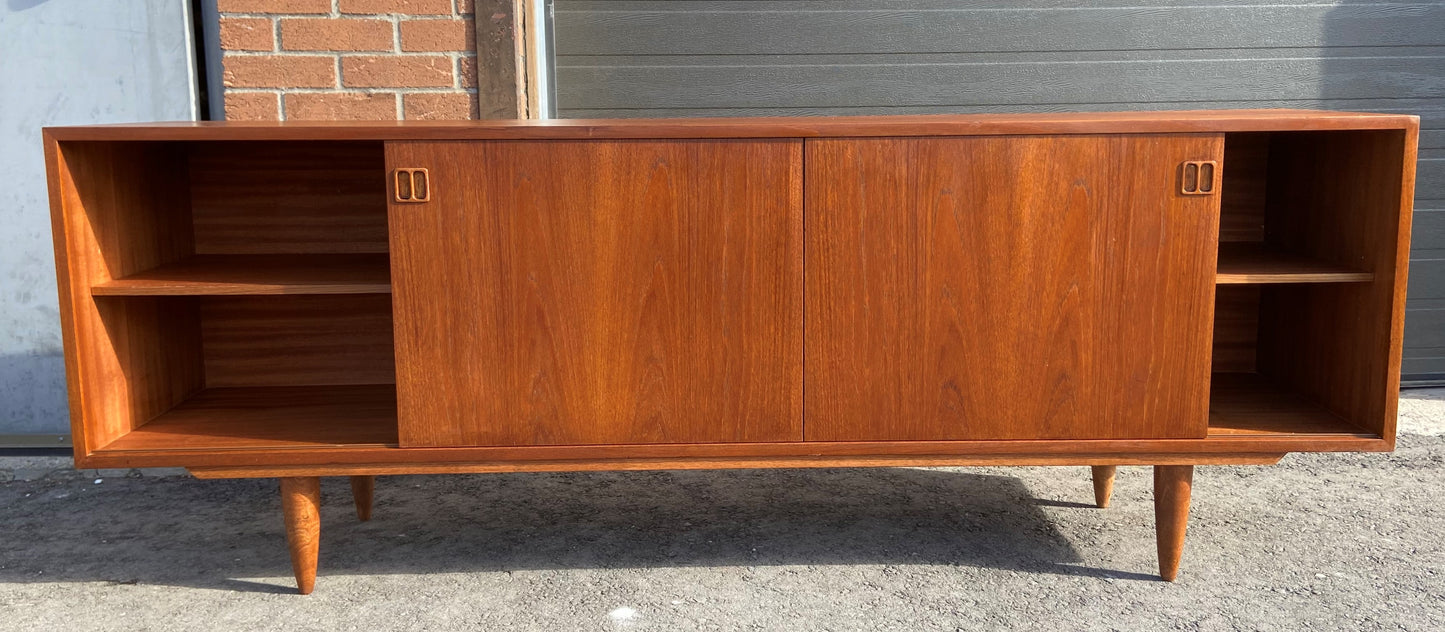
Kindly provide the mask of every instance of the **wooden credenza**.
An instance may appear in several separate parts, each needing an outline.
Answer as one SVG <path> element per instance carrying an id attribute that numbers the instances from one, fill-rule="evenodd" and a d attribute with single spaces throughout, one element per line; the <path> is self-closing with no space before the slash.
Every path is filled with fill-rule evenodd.
<path id="1" fill-rule="evenodd" d="M 1271 464 L 1290 451 L 1390 451 L 1394 437 L 1418 119 L 1414 117 L 1296 110 L 857 118 L 360 124 L 171 124 L 48 128 L 46 145 L 76 460 L 80 467 L 188 467 L 198 478 L 279 477 L 298 586 L 309 593 L 317 566 L 319 476 L 351 475 L 360 516 L 369 517 L 373 475 L 410 473 L 841 466 L 1092 465 L 1098 504 L 1107 504 L 1115 465 L 1154 465 L 1161 575 L 1171 580 L 1179 567 L 1194 464 Z"/>

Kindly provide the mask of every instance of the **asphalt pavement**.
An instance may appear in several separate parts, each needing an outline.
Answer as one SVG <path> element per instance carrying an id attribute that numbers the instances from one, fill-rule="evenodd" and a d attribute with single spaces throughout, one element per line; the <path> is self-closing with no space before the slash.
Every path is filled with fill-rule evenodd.
<path id="1" fill-rule="evenodd" d="M 1445 391 L 1409 391 L 1403 404 L 1397 452 L 1389 454 L 1295 454 L 1275 466 L 1198 467 L 1188 539 L 1178 583 L 1157 580 L 1149 468 L 1121 467 L 1112 508 L 1094 509 L 1087 467 L 913 468 L 405 476 L 378 478 L 374 519 L 357 522 L 345 478 L 324 480 L 321 566 L 315 594 L 294 595 L 275 480 L 208 481 L 123 471 L 76 472 L 61 459 L 0 458 L 0 630 L 990 630 L 1445 630 Z"/>

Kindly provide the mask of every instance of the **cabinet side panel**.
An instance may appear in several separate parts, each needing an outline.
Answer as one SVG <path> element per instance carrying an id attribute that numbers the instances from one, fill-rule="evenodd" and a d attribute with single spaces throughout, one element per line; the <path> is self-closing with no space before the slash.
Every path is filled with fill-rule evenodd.
<path id="1" fill-rule="evenodd" d="M 796 141 L 587 141 L 395 143 L 386 148 L 389 168 L 427 168 L 430 202 L 393 202 L 390 213 L 400 438 L 403 446 L 795 441 L 801 439 L 801 143 Z"/>
<path id="2" fill-rule="evenodd" d="M 1268 288 L 1263 294 L 1261 309 L 1259 369 L 1262 374 L 1321 403 L 1360 428 L 1393 440 L 1397 404 L 1416 145 L 1415 129 L 1280 133 L 1272 135 L 1266 238 L 1275 247 L 1375 274 L 1372 282 Z"/>
<path id="3" fill-rule="evenodd" d="M 1209 360 L 1219 197 L 1180 195 L 1179 168 L 1184 160 L 1219 160 L 1223 146 L 1219 135 L 1067 136 L 807 141 L 805 403 L 808 441 L 1162 438 L 1203 437 L 1207 426 Z"/>
<path id="4" fill-rule="evenodd" d="M 64 332 L 67 339 L 67 369 L 72 407 L 72 425 L 78 457 L 95 450 L 173 406 L 202 385 L 199 327 L 193 300 L 151 298 L 131 299 L 91 297 L 92 285 L 182 259 L 193 252 L 184 155 L 174 144 L 134 142 L 68 142 L 57 144 L 52 177 L 56 179 L 57 250 Z"/>

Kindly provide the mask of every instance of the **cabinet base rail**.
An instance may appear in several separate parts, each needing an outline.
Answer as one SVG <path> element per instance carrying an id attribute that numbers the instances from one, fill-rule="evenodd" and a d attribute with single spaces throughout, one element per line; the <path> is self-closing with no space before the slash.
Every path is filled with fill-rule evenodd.
<path id="1" fill-rule="evenodd" d="M 710 469 L 742 469 L 886 467 L 1115 466 L 1203 465 L 1274 465 L 1284 457 L 1284 452 L 1263 453 L 1095 455 L 1066 454 L 1050 455 L 1014 455 L 1010 454 L 877 456 L 724 457 L 690 457 L 603 459 L 568 459 L 517 461 L 373 463 L 314 465 L 238 465 L 190 466 L 189 473 L 200 479 L 264 478 L 343 476 L 416 475 L 542 472 L 699 470 Z"/>

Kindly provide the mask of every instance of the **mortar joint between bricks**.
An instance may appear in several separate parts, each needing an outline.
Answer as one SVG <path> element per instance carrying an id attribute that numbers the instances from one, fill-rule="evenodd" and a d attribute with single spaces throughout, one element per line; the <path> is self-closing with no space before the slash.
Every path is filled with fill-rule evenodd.
<path id="1" fill-rule="evenodd" d="M 237 12 L 218 13 L 219 18 L 247 18 L 270 19 L 276 20 L 288 18 L 326 19 L 331 16 L 324 14 L 290 13 Z"/>
<path id="2" fill-rule="evenodd" d="M 246 57 L 325 57 L 332 56 L 340 58 L 353 57 L 403 57 L 412 58 L 435 57 L 447 57 L 462 58 L 475 57 L 475 55 L 457 51 L 435 52 L 410 52 L 396 53 L 384 50 L 368 51 L 349 51 L 343 52 L 328 50 L 298 51 L 235 51 L 225 50 L 223 56 Z"/>
<path id="3" fill-rule="evenodd" d="M 284 94 L 337 94 L 370 95 L 400 91 L 409 93 L 428 94 L 451 94 L 460 92 L 473 93 L 478 92 L 473 88 L 431 87 L 390 87 L 380 86 L 358 87 L 325 88 L 307 87 L 285 88 L 271 87 L 257 87 L 253 86 L 242 88 L 227 88 L 227 92 L 240 94 L 245 93 L 274 93 L 281 90 Z"/>

